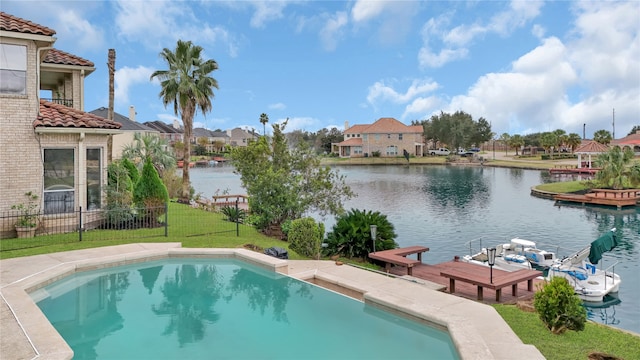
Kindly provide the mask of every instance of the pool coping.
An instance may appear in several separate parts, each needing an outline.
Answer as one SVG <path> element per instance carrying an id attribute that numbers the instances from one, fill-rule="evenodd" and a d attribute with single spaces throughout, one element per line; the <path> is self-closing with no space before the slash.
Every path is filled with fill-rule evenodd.
<path id="1" fill-rule="evenodd" d="M 219 257 L 240 259 L 273 271 L 306 281 L 316 279 L 361 293 L 365 303 L 413 316 L 445 329 L 449 332 L 461 359 L 512 359 L 514 354 L 529 359 L 545 359 L 534 345 L 523 344 L 493 307 L 438 291 L 439 286 L 424 282 L 420 283 L 344 265 L 340 266 L 332 261 L 298 260 L 281 260 L 246 249 L 204 248 L 182 248 L 180 243 L 140 243 L 0 260 L 0 295 L 2 308 L 0 331 L 3 335 L 0 350 L 1 358 L 28 359 L 70 359 L 74 356 L 71 349 L 45 317 L 31 298 L 29 293 L 72 273 L 171 257 Z"/>

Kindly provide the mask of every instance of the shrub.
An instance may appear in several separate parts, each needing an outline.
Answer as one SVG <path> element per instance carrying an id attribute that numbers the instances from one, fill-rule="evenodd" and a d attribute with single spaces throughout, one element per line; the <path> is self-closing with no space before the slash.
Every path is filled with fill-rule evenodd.
<path id="1" fill-rule="evenodd" d="M 336 223 L 327 237 L 327 246 L 326 250 L 329 255 L 343 255 L 351 258 L 356 257 L 367 258 L 369 252 L 374 251 L 371 233 L 370 225 L 377 225 L 377 235 L 375 241 L 375 251 L 392 249 L 398 246 L 395 240 L 396 235 L 393 224 L 388 221 L 387 217 L 379 212 L 363 211 L 352 209 L 344 215 L 338 217 Z"/>
<path id="2" fill-rule="evenodd" d="M 134 216 L 131 208 L 133 200 L 133 183 L 130 177 L 132 173 L 131 169 L 125 163 L 133 164 L 129 161 L 122 160 L 120 161 L 115 161 L 108 165 L 108 183 L 106 189 L 106 203 L 105 207 L 106 213 L 106 228 L 125 228 L 129 222 L 133 220 Z M 136 177 L 139 176 L 135 167 L 133 165 L 133 170 Z"/>
<path id="3" fill-rule="evenodd" d="M 587 315 L 586 310 L 582 305 L 580 298 L 575 294 L 574 289 L 565 278 L 558 277 L 553 277 L 550 282 L 545 283 L 539 291 L 534 294 L 534 307 L 540 318 L 549 330 L 555 334 L 561 334 L 568 330 L 580 331 L 584 329 Z"/>
<path id="4" fill-rule="evenodd" d="M 379 157 L 381 156 L 381 152 L 379 151 L 373 151 L 371 154 L 372 157 Z"/>
<path id="5" fill-rule="evenodd" d="M 160 179 L 157 171 L 149 158 L 145 162 L 139 181 L 135 186 L 133 200 L 138 206 L 145 209 L 144 214 L 141 214 L 145 220 L 151 227 L 158 223 L 158 217 L 164 213 L 164 206 L 168 200 L 168 193 L 166 188 Z"/>
<path id="6" fill-rule="evenodd" d="M 225 206 L 220 209 L 220 210 L 224 216 L 225 215 L 227 221 L 229 221 L 237 223 L 242 223 L 246 216 L 246 214 L 245 210 L 238 208 L 235 206 Z"/>
<path id="7" fill-rule="evenodd" d="M 139 181 L 140 175 L 136 166 L 132 161 L 127 158 L 123 158 L 121 161 L 122 165 L 127 169 L 129 176 L 129 177 L 134 185 L 135 184 Z"/>
<path id="8" fill-rule="evenodd" d="M 315 222 L 313 218 L 308 217 L 305 218 L 293 220 L 288 231 L 288 240 L 290 243 L 290 248 L 299 254 L 313 258 L 319 259 L 321 250 L 322 241 L 324 237 L 324 224 Z"/>

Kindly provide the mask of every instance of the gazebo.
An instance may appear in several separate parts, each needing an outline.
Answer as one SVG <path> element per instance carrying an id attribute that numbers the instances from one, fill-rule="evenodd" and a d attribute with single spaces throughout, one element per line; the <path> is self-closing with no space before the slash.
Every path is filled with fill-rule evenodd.
<path id="1" fill-rule="evenodd" d="M 577 167 L 580 168 L 586 167 L 588 168 L 592 168 L 592 155 L 597 155 L 605 153 L 609 150 L 608 146 L 597 142 L 592 140 L 587 140 L 582 142 L 580 146 L 574 150 L 574 154 L 578 154 L 578 162 Z M 583 163 L 582 159 L 582 155 L 588 156 L 588 161 Z"/>

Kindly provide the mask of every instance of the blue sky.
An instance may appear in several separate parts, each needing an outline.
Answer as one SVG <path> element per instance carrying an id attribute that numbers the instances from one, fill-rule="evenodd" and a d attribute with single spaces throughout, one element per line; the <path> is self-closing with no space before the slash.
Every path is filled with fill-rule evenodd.
<path id="1" fill-rule="evenodd" d="M 559 129 L 583 135 L 583 124 L 589 139 L 599 129 L 614 131 L 616 139 L 626 135 L 634 125 L 640 125 L 640 1 L 552 1 L 228 1 L 2 1 L 1 10 L 57 30 L 55 47 L 95 62 L 96 71 L 85 79 L 85 111 L 108 105 L 107 53 L 110 48 L 116 49 L 115 111 L 128 117 L 130 104 L 136 108 L 138 122 L 157 120 L 171 122 L 177 118 L 172 108 L 165 109 L 158 97 L 159 84 L 148 79 L 154 70 L 167 68 L 158 55 L 164 47 L 174 50 L 177 39 L 190 40 L 206 49 L 203 57 L 214 59 L 220 67 L 213 74 L 220 86 L 213 100 L 213 112 L 195 117 L 196 126 L 224 130 L 236 127 L 252 127 L 262 133 L 259 115 L 267 112 L 271 124 L 289 118 L 288 130 L 316 131 L 326 127 L 370 123 L 382 117 L 393 117 L 407 124 L 443 112 L 465 111 L 477 119 L 482 117 L 491 123 L 494 133 L 524 134 Z"/>

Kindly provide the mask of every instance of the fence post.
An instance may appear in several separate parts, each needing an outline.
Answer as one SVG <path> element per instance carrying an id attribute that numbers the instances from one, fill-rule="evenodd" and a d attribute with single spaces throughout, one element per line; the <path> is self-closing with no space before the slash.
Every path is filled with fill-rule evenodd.
<path id="1" fill-rule="evenodd" d="M 238 214 L 238 216 L 236 219 L 236 236 L 239 237 L 239 225 L 240 221 L 239 202 L 239 198 L 236 198 L 236 214 Z"/>
<path id="2" fill-rule="evenodd" d="M 79 240 L 81 243 L 83 236 L 83 231 L 82 214 L 82 206 L 80 206 L 79 209 L 79 222 L 78 220 L 79 226 L 79 230 L 78 228 L 79 234 Z"/>
<path id="3" fill-rule="evenodd" d="M 165 215 L 164 236 L 167 237 L 168 237 L 168 202 L 165 202 L 164 206 L 165 208 Z"/>

